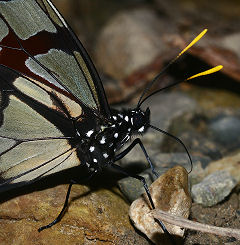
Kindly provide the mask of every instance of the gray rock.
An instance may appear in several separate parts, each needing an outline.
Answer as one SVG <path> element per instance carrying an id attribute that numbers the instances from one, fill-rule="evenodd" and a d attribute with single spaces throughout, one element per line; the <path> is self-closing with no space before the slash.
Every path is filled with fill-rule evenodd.
<path id="1" fill-rule="evenodd" d="M 211 174 L 217 171 L 222 170 L 229 172 L 229 173 L 240 185 L 240 163 L 239 165 L 240 159 L 240 152 L 236 152 L 235 154 L 231 154 L 230 156 L 227 156 L 217 161 L 210 162 L 206 169 L 206 171 L 207 175 Z"/>
<path id="2" fill-rule="evenodd" d="M 227 35 L 223 38 L 222 39 L 220 42 L 224 48 L 228 49 L 234 52 L 234 54 L 238 55 L 239 57 L 240 55 L 240 33 L 238 32 L 239 33 L 230 34 L 232 35 Z"/>
<path id="3" fill-rule="evenodd" d="M 163 130 L 167 130 L 171 123 L 173 119 L 174 119 L 188 112 L 191 112 L 195 110 L 197 105 L 196 101 L 187 95 L 183 93 L 179 92 L 173 92 L 169 93 L 161 93 L 157 95 L 151 97 L 143 104 L 143 108 L 150 107 L 151 111 L 151 123 L 155 126 L 159 127 Z"/>
<path id="4" fill-rule="evenodd" d="M 128 178 L 124 178 L 118 181 L 118 185 L 123 194 L 125 195 L 130 202 L 132 202 L 138 198 L 139 198 L 139 196 L 145 192 L 145 190 L 142 182 L 132 177 L 126 177 Z M 141 176 L 145 178 L 147 185 L 150 186 L 152 182 L 150 175 L 151 174 L 146 173 L 142 173 Z"/>
<path id="5" fill-rule="evenodd" d="M 205 178 L 204 177 L 203 181 L 198 184 L 194 185 L 193 186 L 191 191 L 194 202 L 201 204 L 205 206 L 212 206 L 220 202 L 226 198 L 230 193 L 232 189 L 236 186 L 237 182 L 228 172 L 224 171 L 218 171 L 214 173 L 209 175 Z"/>
<path id="6" fill-rule="evenodd" d="M 213 135 L 216 140 L 217 141 L 222 144 L 232 146 L 240 143 L 240 137 L 239 139 L 240 131 L 240 119 L 237 118 L 233 116 L 223 116 L 225 117 L 221 117 L 213 121 L 209 126 L 209 128 Z"/>
<path id="7" fill-rule="evenodd" d="M 167 47 L 161 39 L 161 35 L 162 31 L 159 29 L 162 25 L 156 14 L 151 9 L 133 9 L 135 10 L 125 11 L 120 13 L 115 16 L 111 20 L 104 28 L 100 34 L 96 47 L 96 60 L 100 68 L 107 74 L 116 79 L 120 80 L 124 79 L 135 71 L 150 64 L 156 57 L 166 51 Z"/>
<path id="8" fill-rule="evenodd" d="M 178 153 L 160 153 L 153 156 L 153 159 L 156 167 L 166 168 L 170 168 L 175 166 L 176 165 L 180 165 L 190 170 L 190 168 L 191 168 L 189 159 L 186 153 L 185 152 L 182 152 Z M 205 156 L 191 156 L 193 163 L 193 168 L 199 161 L 201 164 L 202 168 L 205 168 L 211 160 L 209 157 Z"/>
<path id="9" fill-rule="evenodd" d="M 184 142 L 184 143 L 188 150 L 193 153 L 200 155 L 209 156 L 211 159 L 216 160 L 221 158 L 222 156 L 219 146 L 216 142 L 205 135 L 203 135 L 200 133 L 193 131 L 186 131 L 177 136 Z M 171 151 L 182 151 L 182 145 L 177 142 L 173 142 L 171 146 Z M 164 140 L 165 144 L 168 144 L 165 142 Z M 166 138 L 163 139 L 166 140 Z"/>
<path id="10" fill-rule="evenodd" d="M 189 170 L 190 170 L 190 164 L 188 156 L 184 153 L 161 153 L 151 156 L 151 158 L 155 166 L 155 170 L 158 174 L 160 176 L 166 172 L 169 169 L 178 165 L 182 166 Z M 140 181 L 131 177 L 127 177 L 118 181 L 118 185 L 121 190 L 129 201 L 133 201 L 137 199 L 141 194 L 145 192 L 143 185 Z M 201 156 L 192 156 L 193 164 L 193 170 L 190 174 L 191 183 L 195 183 L 200 181 L 203 177 L 204 172 L 203 170 L 203 166 L 205 167 L 210 161 L 211 159 L 207 157 Z M 144 169 L 144 166 L 147 168 L 139 174 L 144 177 L 146 181 L 148 186 L 153 182 L 156 178 L 151 169 L 147 164 L 141 165 L 140 162 L 136 164 L 138 162 L 133 162 L 125 165 L 129 170 L 132 166 L 132 170 L 136 165 L 135 170 L 138 166 L 138 169 Z M 136 155 L 136 159 L 139 161 L 144 160 L 143 152 L 141 157 Z M 194 169 L 196 165 L 196 170 Z"/>
<path id="11" fill-rule="evenodd" d="M 188 157 L 186 153 L 160 153 L 155 156 L 154 157 L 154 161 L 156 168 L 156 170 L 159 175 L 164 171 L 177 165 L 183 166 L 189 172 L 190 172 L 188 176 L 189 178 L 189 183 L 191 187 L 194 184 L 199 183 L 205 176 L 205 169 L 211 161 L 209 157 L 201 155 L 199 156 L 191 156 L 193 164 L 192 166 L 192 170 L 190 173 L 191 167 L 190 162 Z"/>

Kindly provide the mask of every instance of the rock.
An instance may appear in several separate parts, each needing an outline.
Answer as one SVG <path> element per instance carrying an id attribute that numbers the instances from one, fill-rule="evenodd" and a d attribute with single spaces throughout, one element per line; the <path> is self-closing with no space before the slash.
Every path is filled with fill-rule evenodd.
<path id="1" fill-rule="evenodd" d="M 209 174 L 213 173 L 219 170 L 223 170 L 228 172 L 239 184 L 240 182 L 240 163 L 239 165 L 240 159 L 240 153 L 237 153 L 237 154 L 230 156 L 225 157 L 217 161 L 212 161 L 206 169 L 206 173 Z"/>
<path id="2" fill-rule="evenodd" d="M 139 196 L 145 192 L 145 190 L 143 186 L 143 183 L 140 181 L 131 177 L 126 177 L 128 178 L 124 178 L 118 181 L 118 185 L 123 194 L 125 195 L 130 202 L 132 202 L 138 198 Z M 140 175 L 145 178 L 147 185 L 150 186 L 152 182 L 150 175 L 151 174 L 145 173 L 141 173 Z"/>
<path id="3" fill-rule="evenodd" d="M 187 218 L 189 215 L 191 204 L 191 198 L 188 189 L 188 175 L 186 170 L 182 166 L 178 166 L 169 170 L 161 176 L 151 185 L 150 190 L 151 195 L 156 208 L 180 216 Z M 132 203 L 129 211 L 129 215 L 135 226 L 135 227 L 148 236 L 148 238 L 156 244 L 169 244 L 169 240 L 166 238 L 157 222 L 156 223 L 150 214 L 149 202 L 145 194 L 144 195 Z M 182 237 L 185 231 L 179 227 L 166 224 L 165 225 L 169 232 L 178 236 Z"/>
<path id="4" fill-rule="evenodd" d="M 185 152 L 179 152 L 175 153 L 159 153 L 155 155 L 154 155 L 153 159 L 156 167 L 161 168 L 170 168 L 175 166 L 176 165 L 180 165 L 184 167 L 185 168 L 190 170 L 191 168 L 190 162 L 188 156 Z M 191 156 L 193 163 L 193 168 L 197 163 L 201 163 L 202 168 L 205 168 L 211 160 L 209 157 L 201 155 L 193 155 Z"/>
<path id="5" fill-rule="evenodd" d="M 229 148 L 235 146 L 235 147 L 239 146 L 240 142 L 240 137 L 239 139 L 240 131 L 240 119 L 237 118 L 232 116 L 224 116 L 214 120 L 210 123 L 209 128 L 214 137 L 216 141 L 224 145 Z"/>
<path id="6" fill-rule="evenodd" d="M 118 80 L 123 80 L 135 71 L 150 64 L 156 57 L 166 51 L 166 45 L 161 40 L 161 33 L 158 26 L 162 26 L 156 14 L 151 9 L 136 9 L 119 13 L 106 25 L 100 34 L 96 47 L 96 60 L 99 66 L 105 73 Z"/>
<path id="7" fill-rule="evenodd" d="M 191 191 L 194 202 L 201 204 L 205 206 L 212 206 L 220 202 L 225 199 L 226 196 L 228 196 L 237 183 L 235 179 L 231 177 L 231 176 L 228 172 L 224 171 L 218 171 L 216 172 L 211 174 L 204 178 L 203 181 L 197 184 L 192 186 L 192 190 Z"/>
<path id="8" fill-rule="evenodd" d="M 195 154 L 198 155 L 202 155 L 207 156 L 214 160 L 218 159 L 222 157 L 222 155 L 219 149 L 219 145 L 213 140 L 200 133 L 192 131 L 185 131 L 176 136 L 180 138 L 190 152 Z M 182 145 L 177 142 L 173 142 L 171 146 L 169 148 L 173 151 L 182 151 L 183 148 Z M 168 141 L 164 141 L 165 144 L 168 145 Z M 165 139 L 167 140 L 166 136 Z"/>
<path id="9" fill-rule="evenodd" d="M 192 171 L 189 174 L 189 183 L 190 187 L 202 181 L 206 174 L 205 168 L 204 170 L 202 163 L 200 162 L 202 161 L 196 161 L 198 162 L 194 162 L 193 165 Z"/>
<path id="10" fill-rule="evenodd" d="M 157 95 L 151 97 L 143 104 L 143 108 L 149 107 L 151 111 L 151 123 L 155 126 L 159 127 L 163 130 L 167 130 L 171 123 L 173 119 L 174 119 L 188 112 L 192 112 L 196 109 L 197 105 L 196 101 L 190 97 L 186 94 L 181 92 L 171 92 L 167 93 L 160 93 Z"/>
<path id="11" fill-rule="evenodd" d="M 128 214 L 128 207 L 117 188 L 111 190 L 101 189 L 91 191 L 88 186 L 74 185 L 70 196 L 70 201 L 69 208 L 60 222 L 51 228 L 38 233 L 37 229 L 41 226 L 48 224 L 55 218 L 60 211 L 64 202 L 67 189 L 67 185 L 60 185 L 53 188 L 18 196 L 11 199 L 0 204 L 0 228 L 1 232 L 0 239 L 0 244 L 8 245 L 17 244 L 26 245 L 47 244 L 56 245 L 63 244 L 67 245 L 80 244 L 88 245 L 99 244 L 123 244 L 138 244 L 145 245 L 149 244 L 145 239 L 136 233 L 129 221 Z"/>
<path id="12" fill-rule="evenodd" d="M 101 71 L 109 77 L 115 80 L 112 84 L 108 83 L 105 87 L 106 93 L 110 99 L 111 102 L 115 103 L 130 99 L 138 91 L 143 91 L 143 86 L 154 78 L 162 69 L 167 62 L 176 56 L 177 51 L 174 51 L 173 47 L 167 43 L 168 37 L 166 34 L 166 26 L 168 26 L 167 31 L 170 32 L 174 32 L 175 30 L 174 26 L 169 26 L 168 20 L 162 19 L 151 9 L 142 7 L 133 9 L 127 11 L 123 11 L 113 16 L 111 20 L 107 23 L 100 33 L 96 44 L 95 53 L 95 60 L 100 72 Z M 170 76 L 161 78 L 158 82 L 165 86 L 171 82 Z"/>
<path id="13" fill-rule="evenodd" d="M 160 176 L 165 173 L 167 169 L 171 168 L 177 165 L 180 165 L 190 171 L 191 167 L 188 157 L 186 153 L 159 153 L 151 155 L 151 159 L 155 166 L 155 170 L 158 174 Z M 122 179 L 118 181 L 118 185 L 121 190 L 128 200 L 132 202 L 138 198 L 141 194 L 145 193 L 145 189 L 143 188 L 143 184 L 138 180 L 131 177 L 127 177 Z M 144 156 L 142 152 L 138 152 L 140 153 L 133 159 L 129 160 L 128 164 L 125 164 L 125 168 L 133 169 L 129 172 L 138 173 L 137 169 L 139 170 L 144 168 L 146 169 L 138 174 L 144 177 L 146 181 L 148 186 L 157 178 L 152 172 L 151 167 L 146 164 L 141 163 L 141 161 L 146 161 Z M 192 156 L 193 165 L 193 169 L 189 176 L 189 180 L 191 185 L 199 182 L 205 177 L 205 173 L 204 169 L 210 161 L 211 159 L 207 157 L 201 156 Z"/>
<path id="14" fill-rule="evenodd" d="M 194 184 L 198 183 L 206 176 L 206 172 L 205 169 L 211 161 L 211 160 L 212 159 L 207 156 L 201 155 L 191 155 L 192 162 L 193 162 L 192 170 L 190 173 L 191 167 L 190 162 L 188 157 L 186 153 L 160 153 L 153 156 L 153 159 L 156 170 L 159 174 L 165 169 L 166 169 L 179 165 L 185 168 L 190 172 L 188 176 L 190 187 Z"/>

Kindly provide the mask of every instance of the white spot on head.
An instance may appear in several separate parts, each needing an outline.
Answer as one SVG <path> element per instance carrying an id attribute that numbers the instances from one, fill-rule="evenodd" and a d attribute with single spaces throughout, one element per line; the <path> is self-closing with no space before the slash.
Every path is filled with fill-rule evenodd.
<path id="1" fill-rule="evenodd" d="M 104 135 L 100 141 L 100 144 L 102 144 L 106 143 L 106 137 L 105 139 Z"/>
<path id="2" fill-rule="evenodd" d="M 133 118 L 131 116 L 131 123 L 133 126 Z"/>
<path id="3" fill-rule="evenodd" d="M 115 116 L 112 117 L 116 122 L 117 118 L 116 116 Z"/>
<path id="4" fill-rule="evenodd" d="M 96 147 L 92 146 L 89 148 L 90 152 L 92 152 L 96 149 L 94 148 Z"/>
<path id="5" fill-rule="evenodd" d="M 132 131 L 131 130 L 131 128 L 128 128 L 128 132 Z"/>
<path id="6" fill-rule="evenodd" d="M 122 114 L 118 114 L 119 117 L 122 118 L 123 118 L 123 115 Z"/>
<path id="7" fill-rule="evenodd" d="M 86 163 L 86 164 L 89 169 L 90 165 L 87 161 Z"/>
<path id="8" fill-rule="evenodd" d="M 110 126 L 112 127 L 116 127 L 116 125 L 114 124 L 112 125 Z"/>
<path id="9" fill-rule="evenodd" d="M 93 134 L 94 130 L 90 130 L 86 133 L 87 137 L 89 137 Z"/>
<path id="10" fill-rule="evenodd" d="M 144 132 L 144 126 L 143 126 L 137 131 L 141 133 L 142 132 Z"/>
<path id="11" fill-rule="evenodd" d="M 106 158 L 108 158 L 109 155 L 107 153 L 103 153 L 103 157 Z"/>
<path id="12" fill-rule="evenodd" d="M 115 133 L 114 136 L 114 138 L 118 138 L 118 133 Z"/>
<path id="13" fill-rule="evenodd" d="M 124 118 L 127 123 L 129 121 L 129 117 L 128 116 L 124 116 L 126 117 Z"/>
<path id="14" fill-rule="evenodd" d="M 94 163 L 97 163 L 97 159 L 95 157 L 93 160 Z"/>

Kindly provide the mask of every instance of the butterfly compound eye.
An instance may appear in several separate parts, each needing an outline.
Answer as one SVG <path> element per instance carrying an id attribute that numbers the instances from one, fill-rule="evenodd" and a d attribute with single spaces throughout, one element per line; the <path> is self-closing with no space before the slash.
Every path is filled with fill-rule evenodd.
<path id="1" fill-rule="evenodd" d="M 144 113 L 142 110 L 134 111 L 136 112 L 132 115 L 133 119 L 133 126 L 135 130 L 138 130 L 144 126 L 143 130 L 145 127 L 146 129 L 146 127 L 149 123 L 150 111 L 148 107 Z M 143 131 L 145 131 L 144 129 Z"/>

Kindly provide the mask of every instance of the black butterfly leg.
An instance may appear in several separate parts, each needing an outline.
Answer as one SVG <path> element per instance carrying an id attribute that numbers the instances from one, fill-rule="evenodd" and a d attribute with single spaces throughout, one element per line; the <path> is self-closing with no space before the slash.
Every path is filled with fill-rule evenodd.
<path id="1" fill-rule="evenodd" d="M 130 173 L 118 165 L 114 164 L 109 165 L 113 168 L 126 175 L 127 176 L 129 176 L 139 180 L 142 182 L 147 195 L 152 207 L 152 209 L 155 209 L 155 205 L 154 204 L 148 187 L 146 181 L 144 177 Z M 173 238 L 166 228 L 162 221 L 157 219 L 155 219 L 156 223 L 157 221 L 161 227 L 163 231 L 168 237 L 172 244 L 175 245 L 175 240 L 174 242 Z M 119 155 L 116 156 L 119 158 Z M 121 152 L 120 154 L 122 154 Z"/>
<path id="2" fill-rule="evenodd" d="M 135 145 L 139 144 L 149 164 L 151 168 L 153 174 L 158 178 L 159 176 L 157 172 L 156 172 L 154 167 L 148 154 L 143 144 L 140 139 L 141 138 L 138 138 L 136 139 L 122 152 L 116 156 L 115 157 L 115 161 L 122 159 L 125 155 L 129 153 L 135 146 Z"/>
<path id="3" fill-rule="evenodd" d="M 127 147 L 124 151 L 115 156 L 114 161 L 114 162 L 121 159 L 127 154 L 131 151 L 136 144 L 139 144 L 145 155 L 147 160 L 149 163 L 153 172 L 157 177 L 158 175 L 155 171 L 154 167 L 147 153 L 143 144 L 139 138 L 138 138 L 134 140 L 131 145 Z M 109 165 L 127 176 L 129 176 L 139 180 L 143 183 L 143 186 L 145 190 L 149 200 L 153 210 L 154 208 L 155 210 L 155 206 L 154 204 L 148 187 L 146 181 L 144 177 L 130 173 L 118 165 L 114 164 Z M 173 238 L 166 228 L 162 221 L 157 219 L 154 220 L 157 222 L 158 222 L 163 231 L 168 237 L 172 244 L 174 245 L 176 244 Z"/>
<path id="4" fill-rule="evenodd" d="M 69 186 L 68 185 L 68 190 L 66 195 L 65 200 L 63 207 L 61 211 L 57 217 L 57 218 L 47 225 L 45 226 L 40 227 L 38 230 L 38 232 L 41 232 L 43 230 L 51 227 L 57 223 L 61 220 L 68 206 L 68 202 L 72 186 L 72 185 L 78 183 L 74 180 L 71 180 Z M 97 172 L 98 171 L 95 171 L 91 173 L 85 180 L 86 182 L 90 180 Z"/>
<path id="5" fill-rule="evenodd" d="M 47 225 L 43 226 L 38 229 L 38 232 L 41 232 L 43 230 L 51 227 L 57 223 L 61 220 L 68 206 L 68 202 L 71 190 L 73 184 L 75 184 L 77 183 L 73 180 L 71 180 L 69 186 L 68 185 L 68 190 L 66 195 L 65 200 L 63 207 L 61 211 L 57 217 L 57 218 Z"/>

